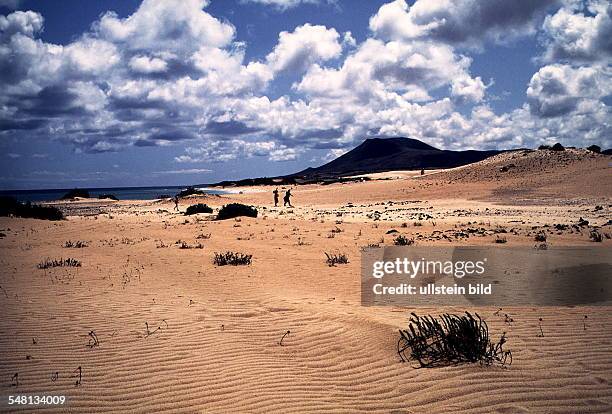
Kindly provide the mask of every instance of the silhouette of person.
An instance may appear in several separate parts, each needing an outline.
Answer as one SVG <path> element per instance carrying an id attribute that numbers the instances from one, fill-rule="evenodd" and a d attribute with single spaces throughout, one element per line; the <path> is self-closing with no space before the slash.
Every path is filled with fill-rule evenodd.
<path id="1" fill-rule="evenodd" d="M 273 192 L 274 198 L 274 206 L 276 207 L 278 206 L 279 196 L 279 192 L 277 187 Z"/>
<path id="2" fill-rule="evenodd" d="M 287 190 L 285 195 L 284 198 L 284 206 L 289 205 L 290 207 L 294 207 L 291 205 L 290 198 L 292 196 L 290 188 L 289 190 Z"/>
<path id="3" fill-rule="evenodd" d="M 424 175 L 424 169 L 421 169 L 420 175 Z"/>
<path id="4" fill-rule="evenodd" d="M 179 200 L 178 196 L 175 196 L 173 199 L 173 200 L 175 204 L 174 210 L 179 211 L 180 211 L 179 208 Z"/>

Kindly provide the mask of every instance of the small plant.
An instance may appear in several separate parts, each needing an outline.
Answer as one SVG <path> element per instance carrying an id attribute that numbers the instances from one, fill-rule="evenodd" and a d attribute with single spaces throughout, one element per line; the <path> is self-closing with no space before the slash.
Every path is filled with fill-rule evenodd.
<path id="1" fill-rule="evenodd" d="M 90 348 L 93 348 L 99 346 L 99 341 L 97 336 L 95 332 L 93 330 L 89 332 L 88 335 L 90 338 L 87 346 Z"/>
<path id="2" fill-rule="evenodd" d="M 200 243 L 198 243 L 194 245 L 191 245 L 184 241 L 180 241 L 180 240 L 175 244 L 178 244 L 180 250 L 181 249 L 202 249 L 205 247 Z"/>
<path id="3" fill-rule="evenodd" d="M 290 330 L 287 330 L 279 342 L 279 345 L 282 346 L 283 346 L 283 341 L 286 336 L 290 334 Z"/>
<path id="4" fill-rule="evenodd" d="M 77 387 L 81 385 L 82 381 L 82 368 L 80 365 L 72 374 L 72 378 L 76 378 L 75 385 Z"/>
<path id="5" fill-rule="evenodd" d="M 590 233 L 589 237 L 591 241 L 596 242 L 602 242 L 603 240 L 603 235 L 596 230 L 592 230 Z"/>
<path id="6" fill-rule="evenodd" d="M 414 239 L 410 239 L 402 235 L 398 235 L 398 236 L 394 238 L 394 244 L 400 246 L 409 246 L 414 244 Z"/>
<path id="7" fill-rule="evenodd" d="M 546 234 L 543 232 L 536 234 L 536 236 L 534 238 L 535 241 L 538 242 L 546 242 L 547 238 Z"/>
<path id="8" fill-rule="evenodd" d="M 485 321 L 476 313 L 474 317 L 467 311 L 464 316 L 449 314 L 440 315 L 439 319 L 431 316 L 419 316 L 412 312 L 409 322 L 409 329 L 400 331 L 400 336 L 397 347 L 398 353 L 402 361 L 416 360 L 423 367 L 432 367 L 465 363 L 480 363 L 486 365 L 497 363 L 503 366 L 512 362 L 512 356 L 511 351 L 504 351 L 503 346 L 506 342 L 505 332 L 498 342 L 494 343 L 490 340 L 488 327 Z"/>
<path id="9" fill-rule="evenodd" d="M 84 241 L 77 241 L 73 242 L 70 240 L 69 240 L 65 242 L 63 247 L 66 248 L 83 248 L 88 247 L 87 243 Z"/>
<path id="10" fill-rule="evenodd" d="M 233 265 L 233 266 L 244 265 L 250 265 L 252 261 L 252 255 L 245 254 L 238 252 L 232 252 L 228 251 L 223 253 L 219 253 L 215 252 L 213 263 L 218 266 Z"/>
<path id="11" fill-rule="evenodd" d="M 327 256 L 326 262 L 330 267 L 334 266 L 337 264 L 347 264 L 349 263 L 347 255 L 343 253 L 336 254 L 330 253 L 325 252 L 326 258 Z"/>
<path id="12" fill-rule="evenodd" d="M 237 217 L 244 216 L 256 218 L 258 213 L 256 208 L 242 204 L 238 203 L 233 203 L 224 206 L 220 209 L 216 219 L 221 220 L 229 219 Z"/>
<path id="13" fill-rule="evenodd" d="M 81 267 L 81 262 L 75 259 L 71 258 L 61 259 L 63 258 L 51 260 L 48 258 L 38 264 L 37 267 L 39 269 L 45 269 L 57 267 Z"/>
<path id="14" fill-rule="evenodd" d="M 184 214 L 186 215 L 190 215 L 202 213 L 211 213 L 213 212 L 212 208 L 205 204 L 200 203 L 198 204 L 192 205 L 188 207 L 187 208 Z"/>

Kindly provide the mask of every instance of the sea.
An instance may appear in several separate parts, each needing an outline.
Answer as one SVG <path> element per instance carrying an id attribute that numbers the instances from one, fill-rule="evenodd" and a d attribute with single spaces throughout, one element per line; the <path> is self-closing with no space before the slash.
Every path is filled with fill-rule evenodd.
<path id="1" fill-rule="evenodd" d="M 125 187 L 103 188 L 95 188 L 87 189 L 91 198 L 98 198 L 99 195 L 106 194 L 112 194 L 120 200 L 152 200 L 166 196 L 171 197 L 187 187 L 188 186 L 158 186 L 154 187 Z M 37 190 L 0 190 L 0 196 L 10 196 L 22 202 L 33 202 L 52 201 L 61 199 L 70 189 L 39 189 Z M 230 191 L 203 187 L 193 186 L 209 194 L 226 194 L 232 192 Z"/>

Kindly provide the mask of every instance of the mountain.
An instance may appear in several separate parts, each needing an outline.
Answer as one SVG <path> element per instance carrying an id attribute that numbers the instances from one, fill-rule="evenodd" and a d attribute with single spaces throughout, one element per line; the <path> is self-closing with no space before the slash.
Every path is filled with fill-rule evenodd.
<path id="1" fill-rule="evenodd" d="M 450 168 L 477 162 L 501 152 L 493 150 L 489 151 L 481 151 L 471 150 L 463 151 L 441 150 L 415 139 L 399 137 L 391 138 L 369 138 L 357 147 L 334 160 L 317 168 L 309 168 L 287 177 L 300 177 L 306 179 L 341 177 L 362 174 L 398 170 L 433 169 Z"/>
<path id="2" fill-rule="evenodd" d="M 497 154 L 503 151 L 479 151 L 473 150 L 461 151 L 441 150 L 415 139 L 400 137 L 390 138 L 369 138 L 352 150 L 332 161 L 319 167 L 306 169 L 297 173 L 278 177 L 264 177 L 222 182 L 209 185 L 216 186 L 242 186 L 308 183 L 325 181 L 327 183 L 342 181 L 352 181 L 349 176 L 397 170 L 439 169 L 456 167 L 476 162 Z"/>

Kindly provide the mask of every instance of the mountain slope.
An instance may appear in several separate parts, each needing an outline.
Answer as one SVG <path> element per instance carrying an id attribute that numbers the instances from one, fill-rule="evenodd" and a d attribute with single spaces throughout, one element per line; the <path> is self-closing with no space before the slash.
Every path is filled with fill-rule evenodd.
<path id="1" fill-rule="evenodd" d="M 429 169 L 450 168 L 480 161 L 486 158 L 497 154 L 502 151 L 477 151 L 473 150 L 461 151 L 441 150 L 415 139 L 396 137 L 394 138 L 373 138 L 367 139 L 357 147 L 334 160 L 317 168 L 309 168 L 292 175 L 306 178 L 323 177 L 335 177 L 396 170 L 411 170 L 425 168 Z"/>

